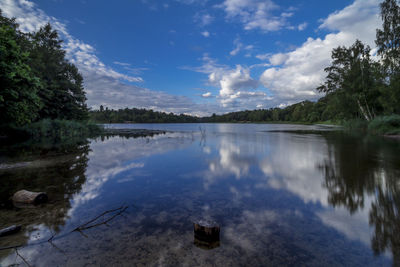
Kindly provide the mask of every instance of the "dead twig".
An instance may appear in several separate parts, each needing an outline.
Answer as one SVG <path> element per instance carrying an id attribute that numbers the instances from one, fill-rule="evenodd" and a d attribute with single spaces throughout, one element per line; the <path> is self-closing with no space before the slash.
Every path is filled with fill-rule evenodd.
<path id="1" fill-rule="evenodd" d="M 88 238 L 90 237 L 88 236 L 81 231 L 80 230 L 76 230 L 76 232 L 80 233 L 83 237 Z"/>
<path id="2" fill-rule="evenodd" d="M 53 246 L 57 248 L 52 241 L 58 239 L 60 239 L 74 232 L 78 232 L 87 238 L 88 236 L 83 233 L 83 231 L 92 228 L 102 225 L 110 226 L 108 223 L 116 217 L 121 215 L 127 210 L 128 206 L 121 206 L 121 207 L 114 209 L 106 211 L 85 223 L 75 228 L 71 231 L 66 233 L 59 236 L 56 236 L 58 235 L 52 233 L 52 236 L 47 240 L 32 243 L 24 245 L 25 244 L 13 245 L 15 246 L 0 247 L 0 251 L 5 250 L 11 249 L 15 249 L 17 255 L 22 258 L 27 265 L 30 266 L 17 251 L 17 248 L 43 244 L 47 242 L 51 244 Z M 115 213 L 113 212 L 117 212 L 108 218 L 109 219 L 104 220 L 104 216 L 111 213 Z M 95 223 L 100 217 L 103 217 L 103 220 L 101 222 Z"/>
<path id="3" fill-rule="evenodd" d="M 29 264 L 22 255 L 20 255 L 17 248 L 15 248 L 15 251 L 17 255 L 18 256 L 22 259 L 27 266 L 31 267 L 32 265 Z"/>
<path id="4" fill-rule="evenodd" d="M 99 215 L 93 219 L 79 226 L 72 231 L 81 231 L 89 229 L 95 227 L 105 224 L 106 224 L 112 220 L 117 216 L 123 213 L 127 208 L 127 206 L 122 206 L 122 207 L 112 210 L 106 211 Z M 107 214 L 114 212 L 117 212 L 115 211 L 119 211 L 106 220 L 103 221 L 95 224 L 91 225 L 90 224 L 96 221 Z"/>

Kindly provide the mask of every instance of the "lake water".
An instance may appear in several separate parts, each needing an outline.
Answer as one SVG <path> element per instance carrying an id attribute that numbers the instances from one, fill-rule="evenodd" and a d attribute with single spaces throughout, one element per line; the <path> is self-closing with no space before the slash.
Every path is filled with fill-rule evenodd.
<path id="1" fill-rule="evenodd" d="M 0 247 L 24 245 L 16 249 L 0 250 L 0 266 L 26 263 L 37 266 L 225 266 L 270 266 L 274 265 L 313 266 L 387 266 L 400 265 L 400 141 L 349 135 L 320 126 L 251 124 L 125 124 L 106 127 L 142 128 L 168 130 L 166 134 L 149 137 L 129 138 L 117 136 L 73 144 L 2 147 L 0 151 L 0 229 L 15 224 L 23 225 L 22 231 L 16 234 L 0 238 Z M 221 229 L 219 246 L 206 248 L 194 244 L 193 222 L 201 219 L 215 220 Z M 20 189 L 48 192 L 49 203 L 33 207 L 13 207 L 7 199 Z M 96 226 L 78 231 L 73 230 L 107 211 L 126 206 L 126 210 L 118 215 L 119 210 L 105 214 L 89 225 Z"/>

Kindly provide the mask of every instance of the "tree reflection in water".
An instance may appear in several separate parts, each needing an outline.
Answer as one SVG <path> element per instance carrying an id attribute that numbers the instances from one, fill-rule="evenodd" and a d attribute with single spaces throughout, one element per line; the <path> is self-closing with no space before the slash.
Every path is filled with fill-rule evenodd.
<path id="1" fill-rule="evenodd" d="M 48 145 L 8 147 L 3 147 L 2 155 L 9 163 L 4 165 L 0 169 L 0 228 L 6 227 L 12 224 L 22 225 L 24 231 L 6 238 L 0 239 L 0 247 L 23 244 L 42 238 L 43 230 L 49 234 L 54 234 L 58 233 L 67 220 L 70 207 L 70 200 L 72 196 L 81 190 L 82 184 L 86 181 L 85 172 L 88 162 L 89 142 L 85 140 L 68 144 L 64 144 L 56 146 Z M 13 207 L 9 200 L 13 193 L 22 189 L 33 191 L 44 191 L 48 193 L 49 198 L 49 202 L 43 205 L 33 207 L 19 208 Z M 13 250 L 0 251 L 0 259 L 14 252 Z M 40 234 L 31 235 L 39 230 Z"/>
<path id="2" fill-rule="evenodd" d="M 340 134 L 331 135 L 327 133 L 326 137 L 329 149 L 329 157 L 324 163 L 319 166 L 325 175 L 325 186 L 329 193 L 328 200 L 330 204 L 336 207 L 341 206 L 345 207 L 352 214 L 359 210 L 365 208 L 369 209 L 369 223 L 374 229 L 373 236 L 371 242 L 371 247 L 377 255 L 383 253 L 387 250 L 391 251 L 393 255 L 393 265 L 400 266 L 400 180 L 400 173 L 399 169 L 400 163 L 400 143 L 396 142 L 389 142 L 386 140 Z M 373 199 L 370 207 L 364 207 L 366 197 Z"/>

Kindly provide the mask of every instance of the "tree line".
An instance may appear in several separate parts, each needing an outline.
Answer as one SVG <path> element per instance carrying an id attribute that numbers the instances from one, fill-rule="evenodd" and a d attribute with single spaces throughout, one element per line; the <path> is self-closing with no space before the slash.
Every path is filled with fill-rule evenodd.
<path id="1" fill-rule="evenodd" d="M 70 120 L 83 121 L 88 119 L 88 109 L 86 105 L 86 98 L 83 86 L 83 79 L 76 66 L 66 59 L 66 53 L 62 46 L 62 41 L 56 31 L 48 24 L 40 28 L 37 32 L 25 33 L 19 30 L 19 26 L 14 18 L 10 19 L 3 16 L 0 9 L 0 82 L 1 86 L 0 93 L 0 127 L 6 127 L 10 125 L 18 127 L 45 119 L 56 120 Z"/>
<path id="2" fill-rule="evenodd" d="M 188 115 L 183 114 L 177 115 L 172 113 L 168 113 L 144 109 L 131 108 L 119 109 L 118 110 L 110 109 L 107 107 L 105 108 L 101 105 L 99 110 L 90 111 L 90 119 L 96 122 L 101 123 L 187 123 L 200 122 L 200 118 Z"/>
<path id="3" fill-rule="evenodd" d="M 276 108 L 253 110 L 247 110 L 218 115 L 214 114 L 206 117 L 199 117 L 182 114 L 175 114 L 143 109 L 132 108 L 118 109 L 116 110 L 101 106 L 99 110 L 93 110 L 89 112 L 91 120 L 101 123 L 196 123 L 219 122 L 280 122 L 284 121 L 291 122 L 308 122 L 327 121 L 332 117 L 328 114 L 323 112 L 326 107 L 326 96 L 317 102 L 305 101 L 283 108 Z"/>

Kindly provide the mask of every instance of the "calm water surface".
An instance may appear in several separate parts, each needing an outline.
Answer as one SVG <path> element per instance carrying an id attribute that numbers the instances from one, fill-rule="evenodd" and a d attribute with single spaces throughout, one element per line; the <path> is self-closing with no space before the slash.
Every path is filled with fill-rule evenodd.
<path id="1" fill-rule="evenodd" d="M 171 131 L 166 134 L 151 137 L 129 138 L 117 136 L 74 144 L 53 146 L 46 145 L 31 147 L 2 147 L 0 151 L 0 228 L 19 223 L 24 227 L 20 233 L 0 238 L 0 246 L 25 245 L 17 249 L 0 250 L 0 267 L 27 263 L 37 266 L 179 266 L 236 266 L 240 265 L 255 266 L 287 265 L 306 266 L 387 266 L 400 265 L 400 142 L 389 140 L 348 135 L 318 126 L 245 124 L 127 124 L 107 126 L 112 127 L 160 129 Z M 204 218 L 219 222 L 221 229 L 220 247 L 212 249 L 197 247 L 193 241 L 193 221 Z M 13 207 L 7 199 L 19 189 L 48 192 L 50 202 L 36 207 Z M 104 224 L 100 223 L 111 218 L 116 212 L 107 214 L 96 220 L 100 225 L 78 232 L 72 230 L 105 212 L 126 205 L 127 210 Z M 52 242 L 46 241 L 54 235 Z"/>

